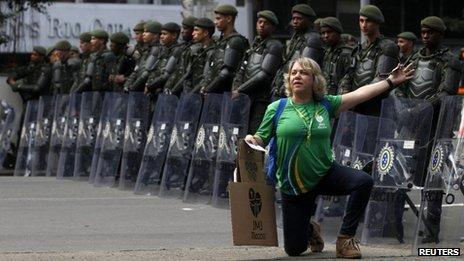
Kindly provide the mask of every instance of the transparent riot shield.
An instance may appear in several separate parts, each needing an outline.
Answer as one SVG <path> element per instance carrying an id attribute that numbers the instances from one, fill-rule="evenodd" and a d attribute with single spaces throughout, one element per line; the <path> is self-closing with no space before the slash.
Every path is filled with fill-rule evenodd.
<path id="1" fill-rule="evenodd" d="M 12 135 L 15 131 L 14 124 L 15 118 L 17 115 L 12 107 L 4 101 L 0 101 L 0 170 L 2 168 L 6 155 L 10 149 L 11 145 L 11 141 Z"/>
<path id="2" fill-rule="evenodd" d="M 61 146 L 63 141 L 67 119 L 66 114 L 68 106 L 69 100 L 69 95 L 59 95 L 54 98 L 55 99 L 54 114 L 53 118 L 52 129 L 50 139 L 50 145 L 48 156 L 46 176 L 56 176 L 58 171 L 58 166 L 61 149 Z"/>
<path id="3" fill-rule="evenodd" d="M 176 115 L 176 110 L 178 103 L 178 98 L 173 95 L 162 94 L 158 96 L 155 108 L 147 138 L 146 144 L 138 174 L 134 192 L 137 194 L 146 194 L 157 195 L 159 192 L 159 187 L 161 180 L 161 176 L 168 148 L 174 121 L 173 115 Z"/>
<path id="4" fill-rule="evenodd" d="M 98 123 L 97 130 L 93 152 L 90 168 L 90 173 L 88 182 L 92 184 L 94 183 L 98 167 L 103 138 L 103 132 L 105 125 L 108 120 L 108 116 L 110 112 L 110 107 L 113 101 L 114 96 L 109 93 L 105 93 L 103 102 L 100 114 L 100 119 Z"/>
<path id="5" fill-rule="evenodd" d="M 54 111 L 54 96 L 40 96 L 38 105 L 37 128 L 35 140 L 33 148 L 32 165 L 32 176 L 46 176 L 48 155 L 50 147 L 50 139 L 53 119 Z"/>
<path id="6" fill-rule="evenodd" d="M 228 188 L 228 183 L 232 180 L 235 167 L 235 162 L 237 155 L 238 140 L 246 135 L 248 130 L 248 126 L 250 103 L 249 96 L 241 94 L 235 97 L 228 93 L 224 93 L 223 102 L 221 112 L 221 126 L 219 136 L 217 156 L 215 170 L 215 174 L 213 186 L 213 190 L 212 205 L 216 207 L 228 207 L 228 201 L 229 197 Z"/>
<path id="7" fill-rule="evenodd" d="M 31 100 L 27 102 L 26 111 L 23 122 L 17 156 L 15 165 L 14 176 L 30 176 L 32 168 L 32 150 L 35 138 L 36 132 L 37 119 L 38 101 L 36 100 Z"/>
<path id="8" fill-rule="evenodd" d="M 145 147 L 147 132 L 149 124 L 148 120 L 149 118 L 150 102 L 148 96 L 141 92 L 131 92 L 129 96 L 126 120 L 124 143 L 119 184 L 119 189 L 134 189 L 143 155 L 143 151 Z"/>
<path id="9" fill-rule="evenodd" d="M 376 117 L 357 114 L 356 117 L 356 127 L 354 141 L 354 146 L 353 151 L 351 156 L 352 160 L 350 166 L 355 169 L 362 170 L 370 174 L 372 171 L 372 167 L 375 156 L 376 141 L 378 134 L 379 122 L 380 118 Z"/>
<path id="10" fill-rule="evenodd" d="M 340 115 L 339 123 L 334 137 L 333 146 L 335 154 L 335 159 L 339 164 L 370 173 L 370 167 L 374 158 L 375 146 L 375 141 L 377 137 L 379 118 L 377 117 L 368 116 L 347 112 Z M 314 219 L 322 225 L 322 237 L 330 242 L 335 242 L 336 238 L 339 234 L 340 228 L 343 222 L 346 206 L 350 196 L 320 196 L 318 201 Z M 361 235 L 361 229 L 357 229 L 358 234 Z"/>
<path id="11" fill-rule="evenodd" d="M 110 97 L 111 101 L 109 108 L 108 117 L 103 127 L 102 142 L 94 184 L 97 186 L 115 186 L 119 172 L 124 142 L 125 126 L 127 108 L 128 94 L 114 92 L 105 94 Z"/>
<path id="12" fill-rule="evenodd" d="M 427 154 L 430 136 L 431 125 L 433 120 L 433 108 L 429 102 L 421 100 L 406 99 L 391 97 L 382 101 L 381 117 L 379 121 L 378 135 L 375 153 L 376 158 L 373 165 L 372 174 L 374 181 L 374 187 L 366 211 L 366 215 L 362 235 L 362 243 L 375 244 L 390 244 L 407 243 L 412 244 L 414 232 L 418 211 L 416 205 L 420 205 L 420 188 L 427 163 Z"/>
<path id="13" fill-rule="evenodd" d="M 201 95 L 189 93 L 183 93 L 180 98 L 176 112 L 175 119 L 165 163 L 161 180 L 161 185 L 159 191 L 159 196 L 168 196 L 181 197 L 184 190 L 190 162 L 195 142 L 195 136 L 196 132 L 202 105 L 202 100 Z"/>
<path id="14" fill-rule="evenodd" d="M 98 92 L 84 92 L 82 95 L 80 110 L 79 127 L 76 148 L 76 155 L 74 165 L 74 176 L 75 180 L 88 180 L 90 175 L 90 171 L 98 129 L 98 124 L 100 120 L 100 115 L 102 108 L 102 94 Z"/>
<path id="15" fill-rule="evenodd" d="M 349 111 L 350 112 L 345 112 L 340 115 L 333 142 L 332 146 L 336 162 L 344 166 L 351 166 L 351 159 L 352 153 L 354 146 L 354 141 L 356 126 L 356 113 Z"/>
<path id="16" fill-rule="evenodd" d="M 352 159 L 352 154 L 354 146 L 354 141 L 356 126 L 356 114 L 353 112 L 345 112 L 340 115 L 335 133 L 334 139 L 332 144 L 335 160 L 341 165 L 351 167 Z M 326 217 L 329 222 L 328 218 L 334 218 L 337 220 L 330 223 L 335 223 L 338 221 L 337 217 L 342 217 L 345 210 L 346 200 L 346 196 L 319 196 L 317 202 L 317 208 L 315 212 L 315 220 L 320 223 L 324 222 Z"/>
<path id="17" fill-rule="evenodd" d="M 202 109 L 192 160 L 190 166 L 183 200 L 186 202 L 201 203 L 208 203 L 211 199 L 213 189 L 214 171 L 217 154 L 217 150 L 221 120 L 221 110 L 223 95 L 219 94 L 209 93 L 205 98 Z"/>
<path id="18" fill-rule="evenodd" d="M 325 239 L 332 240 L 334 236 L 338 235 L 338 229 L 341 225 L 340 221 L 344 214 L 347 200 L 347 196 L 342 196 L 320 195 L 317 200 L 317 205 L 314 216 L 315 221 L 322 224 L 323 229 L 322 232 Z M 345 112 L 340 115 L 332 144 L 335 161 L 341 165 L 350 167 L 352 163 L 352 156 L 354 148 L 354 144 L 356 127 L 356 113 L 349 111 L 350 112 Z"/>
<path id="19" fill-rule="evenodd" d="M 419 213 L 419 217 L 415 233 L 415 243 L 412 250 L 414 255 L 417 255 L 419 248 L 461 248 L 463 251 L 464 233 L 464 192 L 464 98 L 461 96 L 450 96 L 443 99 L 436 129 L 434 147 L 431 154 L 427 177 L 422 194 L 422 199 Z"/>
<path id="20" fill-rule="evenodd" d="M 80 93 L 71 93 L 67 113 L 67 119 L 65 129 L 65 133 L 63 139 L 58 166 L 57 178 L 72 177 L 74 176 L 74 170 L 76 151 L 76 145 L 78 133 L 79 125 L 79 121 L 81 101 L 81 97 L 82 97 Z"/>

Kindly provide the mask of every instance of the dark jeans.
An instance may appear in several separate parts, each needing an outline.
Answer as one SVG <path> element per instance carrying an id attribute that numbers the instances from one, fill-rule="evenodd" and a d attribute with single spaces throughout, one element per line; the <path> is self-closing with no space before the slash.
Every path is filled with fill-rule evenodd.
<path id="1" fill-rule="evenodd" d="M 319 195 L 350 195 L 342 225 L 340 230 L 340 234 L 354 236 L 359 222 L 366 207 L 368 202 L 373 184 L 373 179 L 365 172 L 342 166 L 334 162 L 332 166 L 314 189 L 315 190 L 299 195 L 295 196 L 282 193 L 282 209 L 284 232 L 284 247 L 287 254 L 291 256 L 296 256 L 306 251 L 312 230 L 309 222 L 316 197 Z"/>

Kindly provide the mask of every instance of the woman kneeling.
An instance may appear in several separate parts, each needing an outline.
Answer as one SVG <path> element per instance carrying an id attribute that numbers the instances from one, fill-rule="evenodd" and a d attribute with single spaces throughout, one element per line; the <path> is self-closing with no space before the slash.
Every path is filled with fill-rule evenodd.
<path id="1" fill-rule="evenodd" d="M 334 161 L 330 143 L 331 121 L 338 114 L 374 97 L 411 78 L 413 70 L 409 67 L 397 67 L 386 80 L 364 86 L 350 93 L 334 96 L 326 95 L 326 83 L 316 62 L 308 58 L 298 58 L 290 64 L 288 73 L 285 77 L 285 81 L 288 99 L 274 130 L 274 116 L 279 105 L 280 101 L 274 102 L 268 106 L 262 122 L 255 135 L 247 135 L 245 139 L 250 142 L 264 147 L 275 135 L 277 144 L 276 177 L 282 196 L 282 207 L 284 231 L 284 245 L 286 253 L 291 256 L 297 256 L 307 250 L 309 244 L 313 252 L 321 252 L 324 244 L 320 234 L 320 226 L 310 221 L 311 213 L 317 195 L 350 195 L 342 225 L 336 244 L 337 257 L 348 258 L 360 258 L 361 254 L 358 244 L 354 238 L 357 227 L 368 202 L 373 184 L 372 178 L 364 172 L 339 165 Z"/>

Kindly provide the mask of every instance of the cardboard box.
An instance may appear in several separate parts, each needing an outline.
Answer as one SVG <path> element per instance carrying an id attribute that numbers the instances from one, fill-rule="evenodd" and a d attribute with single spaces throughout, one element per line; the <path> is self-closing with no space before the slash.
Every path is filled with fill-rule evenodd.
<path id="1" fill-rule="evenodd" d="M 278 246 L 275 211 L 275 203 L 274 189 L 266 184 L 243 182 L 230 182 L 230 199 L 233 239 L 233 245 L 240 245 L 273 246 Z"/>
<path id="2" fill-rule="evenodd" d="M 278 246 L 275 210 L 275 189 L 265 183 L 263 167 L 263 152 L 251 149 L 244 141 L 240 142 L 238 157 L 238 175 L 237 180 L 240 182 L 230 182 L 229 184 L 231 215 L 233 238 L 233 245 Z"/>
<path id="3" fill-rule="evenodd" d="M 252 182 L 265 183 L 264 164 L 264 153 L 258 151 L 251 148 L 244 142 L 240 142 L 239 145 L 237 158 L 238 164 L 239 182 Z"/>

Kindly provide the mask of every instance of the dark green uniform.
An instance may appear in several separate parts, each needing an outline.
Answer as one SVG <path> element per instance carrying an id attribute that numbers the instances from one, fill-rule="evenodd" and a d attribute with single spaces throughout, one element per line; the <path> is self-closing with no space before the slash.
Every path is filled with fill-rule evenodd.
<path id="1" fill-rule="evenodd" d="M 334 95 L 338 94 L 338 85 L 340 81 L 348 71 L 351 61 L 351 57 L 352 49 L 340 41 L 337 45 L 326 48 L 324 55 L 323 62 L 322 71 L 327 83 L 327 91 L 329 95 Z"/>
<path id="2" fill-rule="evenodd" d="M 87 66 L 86 71 L 86 75 L 83 81 L 79 85 L 75 91 L 79 92 L 92 91 L 109 91 L 112 89 L 109 80 L 109 76 L 116 60 L 116 56 L 110 51 L 105 49 L 95 52 L 90 55 L 90 60 Z"/>
<path id="3" fill-rule="evenodd" d="M 25 67 L 21 67 L 15 70 L 14 73 L 9 76 L 7 82 L 10 78 L 18 82 L 15 84 L 10 85 L 13 91 L 19 93 L 25 102 L 29 100 L 38 99 L 42 95 L 46 95 L 50 93 L 51 67 L 52 66 L 48 63 L 44 61 L 39 63 L 31 63 Z"/>
<path id="4" fill-rule="evenodd" d="M 275 74 L 281 65 L 282 61 L 283 44 L 279 41 L 269 36 L 265 40 L 258 36 L 254 40 L 249 50 L 248 48 L 240 68 L 234 80 L 234 90 L 240 93 L 246 94 L 250 97 L 251 103 L 250 111 L 249 130 L 250 133 L 255 133 L 259 126 L 262 120 L 268 104 L 269 105 L 271 89 L 270 87 Z"/>
<path id="5" fill-rule="evenodd" d="M 201 88 L 200 83 L 202 81 L 207 59 L 214 51 L 215 47 L 215 43 L 213 40 L 206 46 L 202 46 L 199 44 L 195 44 L 190 47 L 187 56 L 185 65 L 181 68 L 183 68 L 185 80 L 180 85 L 179 83 L 172 89 L 173 93 L 178 93 L 183 90 L 188 92 L 190 91 L 194 91 L 198 92 Z"/>
<path id="6" fill-rule="evenodd" d="M 111 69 L 111 74 L 114 75 L 124 75 L 126 78 L 130 76 L 134 69 L 136 61 L 134 60 L 133 56 L 130 56 L 125 53 L 121 53 L 120 55 L 116 56 L 116 61 L 113 65 Z M 112 82 L 111 85 L 111 91 L 123 91 L 124 87 L 124 83 L 118 83 Z"/>
<path id="7" fill-rule="evenodd" d="M 397 45 L 388 39 L 381 36 L 371 43 L 366 41 L 356 47 L 353 52 L 351 64 L 348 72 L 339 83 L 339 93 L 344 94 L 356 90 L 365 85 L 385 79 L 390 72 L 398 65 L 398 55 L 399 51 Z M 354 110 L 359 113 L 376 116 L 380 116 L 381 100 L 388 96 L 388 92 L 384 93 L 356 106 Z"/>
<path id="8" fill-rule="evenodd" d="M 81 63 L 80 66 L 76 79 L 73 84 L 71 88 L 71 92 L 76 92 L 81 83 L 83 82 L 86 76 L 86 72 L 87 66 L 90 61 L 90 57 L 91 53 L 89 52 L 85 52 L 80 55 L 81 59 Z"/>
<path id="9" fill-rule="evenodd" d="M 189 66 L 189 61 L 191 54 L 192 50 L 199 49 L 200 47 L 199 45 L 195 45 L 191 42 L 184 42 L 179 46 L 180 50 L 180 54 L 176 70 L 170 75 L 168 80 L 167 80 L 164 88 L 177 95 L 181 92 L 183 88 L 183 84 L 178 84 L 179 81 L 184 81 L 184 76 Z M 192 46 L 196 46 L 193 49 Z M 198 50 L 195 51 L 198 52 Z"/>
<path id="10" fill-rule="evenodd" d="M 397 89 L 396 93 L 400 96 L 417 99 L 426 99 L 433 103 L 437 103 L 441 97 L 448 95 L 456 95 L 461 75 L 462 65 L 460 61 L 446 48 L 441 47 L 433 54 L 427 56 L 425 47 L 416 53 L 412 59 L 411 59 L 415 69 L 414 76 L 409 82 L 402 87 Z"/>
<path id="11" fill-rule="evenodd" d="M 137 60 L 136 64 L 133 71 L 124 84 L 124 91 L 143 91 L 147 80 L 149 75 L 146 71 L 153 68 L 146 68 L 146 63 L 148 58 L 152 55 L 151 59 L 158 59 L 161 47 L 159 41 L 155 41 L 149 44 L 149 48 L 145 49 L 141 56 L 139 60 Z M 146 76 L 143 75 L 146 73 Z"/>
<path id="12" fill-rule="evenodd" d="M 156 65 L 150 75 L 146 83 L 148 90 L 152 93 L 158 93 L 163 91 L 165 84 L 169 78 L 177 68 L 177 64 L 178 64 L 184 47 L 183 44 L 173 43 L 167 46 L 163 46 Z"/>
<path id="13" fill-rule="evenodd" d="M 78 73 L 80 68 L 80 59 L 68 59 L 65 61 L 59 61 L 54 63 L 52 67 L 52 90 L 53 94 L 66 94 L 70 93 L 72 85 L 77 78 Z"/>
<path id="14" fill-rule="evenodd" d="M 413 59 L 416 56 L 417 52 L 418 51 L 414 50 L 408 55 L 403 55 L 401 52 L 399 55 L 399 61 L 401 64 L 405 64 L 405 65 L 410 63 Z"/>
<path id="15" fill-rule="evenodd" d="M 205 94 L 206 93 L 210 92 L 221 93 L 231 90 L 234 74 L 239 69 L 240 63 L 249 45 L 248 40 L 244 37 L 235 31 L 226 37 L 222 35 L 221 36 L 211 53 L 206 59 L 204 74 L 204 77 L 199 85 Z"/>

